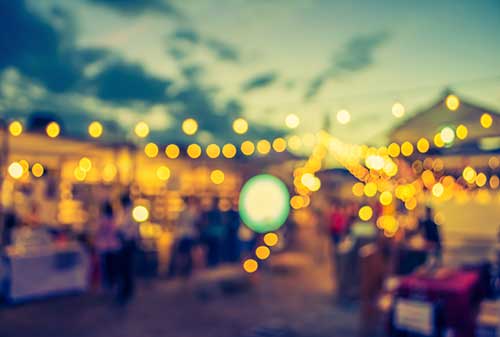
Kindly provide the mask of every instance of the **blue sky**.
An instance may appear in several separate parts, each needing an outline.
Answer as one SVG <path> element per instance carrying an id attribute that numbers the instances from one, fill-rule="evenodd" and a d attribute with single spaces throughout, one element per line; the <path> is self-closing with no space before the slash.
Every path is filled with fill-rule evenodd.
<path id="1" fill-rule="evenodd" d="M 231 120 L 242 115 L 250 121 L 250 137 L 272 136 L 283 131 L 285 115 L 296 112 L 303 121 L 297 133 L 314 132 L 320 128 L 325 114 L 333 115 L 344 107 L 352 113 L 352 122 L 344 127 L 333 122 L 332 131 L 342 139 L 357 143 L 378 140 L 397 121 L 391 114 L 392 103 L 397 99 L 407 107 L 408 115 L 436 99 L 448 84 L 461 95 L 500 110 L 500 5 L 497 0 L 384 1 L 284 0 L 198 0 L 194 1 L 156 0 L 116 0 L 32 1 L 26 0 L 13 4 L 4 0 L 0 12 L 9 14 L 10 28 L 17 27 L 15 33 L 0 35 L 0 47 L 10 47 L 9 53 L 0 55 L 0 107 L 7 116 L 23 115 L 33 110 L 42 109 L 66 115 L 68 127 L 76 129 L 82 121 L 96 118 L 113 120 L 126 129 L 141 119 L 148 120 L 155 130 L 153 137 L 162 142 L 184 139 L 178 131 L 181 120 L 188 116 L 200 119 L 200 141 L 236 140 L 230 129 Z M 1 20 L 0 27 L 9 30 L 9 21 Z"/>

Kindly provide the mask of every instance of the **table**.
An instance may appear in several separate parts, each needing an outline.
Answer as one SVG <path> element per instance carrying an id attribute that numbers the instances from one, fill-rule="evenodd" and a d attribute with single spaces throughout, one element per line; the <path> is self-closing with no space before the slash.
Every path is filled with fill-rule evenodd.
<path id="1" fill-rule="evenodd" d="M 28 250 L 18 249 L 14 249 L 6 253 L 2 258 L 7 276 L 7 285 L 4 296 L 11 302 L 16 302 L 25 301 L 31 299 L 78 291 L 84 291 L 88 288 L 90 265 L 88 254 L 81 245 L 75 242 L 62 244 L 57 244 Z"/>
<path id="2" fill-rule="evenodd" d="M 441 315 L 442 325 L 452 330 L 455 337 L 467 337 L 474 336 L 475 320 L 479 304 L 481 299 L 480 278 L 479 274 L 474 271 L 456 271 L 444 271 L 439 277 L 430 275 L 422 275 L 414 274 L 402 278 L 396 293 L 396 299 L 412 299 L 426 303 L 431 303 L 439 310 L 436 314 Z"/>

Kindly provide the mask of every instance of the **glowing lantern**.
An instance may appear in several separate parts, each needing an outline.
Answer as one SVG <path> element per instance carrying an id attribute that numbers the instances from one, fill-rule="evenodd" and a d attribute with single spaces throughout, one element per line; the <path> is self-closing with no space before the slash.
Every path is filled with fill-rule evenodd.
<path id="1" fill-rule="evenodd" d="M 279 179 L 270 175 L 265 174 L 255 176 L 247 181 L 243 187 L 240 194 L 239 205 L 240 215 L 244 224 L 253 230 L 260 233 L 276 230 L 284 224 L 288 216 L 290 208 L 289 202 L 290 198 L 286 185 Z"/>

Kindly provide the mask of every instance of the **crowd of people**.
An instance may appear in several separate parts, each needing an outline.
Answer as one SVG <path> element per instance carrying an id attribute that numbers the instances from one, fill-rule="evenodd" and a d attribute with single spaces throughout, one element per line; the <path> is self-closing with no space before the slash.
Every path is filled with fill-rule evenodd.
<path id="1" fill-rule="evenodd" d="M 242 235 L 242 231 L 250 231 L 240 224 L 240 217 L 235 205 L 222 212 L 219 207 L 219 200 L 215 198 L 211 200 L 209 205 L 202 207 L 200 199 L 194 197 L 186 197 L 184 201 L 185 206 L 179 216 L 175 226 L 174 235 L 176 239 L 172 249 L 169 271 L 170 276 L 180 275 L 185 277 L 190 275 L 193 269 L 195 257 L 201 257 L 202 261 L 197 261 L 212 269 L 221 263 L 239 262 L 242 254 L 250 248 L 254 246 L 251 242 L 256 240 L 256 236 L 250 232 L 249 235 Z M 250 242 L 245 248 L 243 241 Z"/>

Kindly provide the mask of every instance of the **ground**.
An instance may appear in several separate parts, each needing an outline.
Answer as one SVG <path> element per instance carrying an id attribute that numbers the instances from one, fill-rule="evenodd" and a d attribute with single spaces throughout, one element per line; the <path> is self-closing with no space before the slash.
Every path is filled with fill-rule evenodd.
<path id="1" fill-rule="evenodd" d="M 356 305 L 336 305 L 333 296 L 331 272 L 327 262 L 308 256 L 299 263 L 292 262 L 301 259 L 292 256 L 289 260 L 295 265 L 286 272 L 263 270 L 252 276 L 252 285 L 249 289 L 231 294 L 214 293 L 207 298 L 197 295 L 197 283 L 192 281 L 154 279 L 150 280 L 140 280 L 136 296 L 130 304 L 125 307 L 118 306 L 106 295 L 93 293 L 46 299 L 14 306 L 0 307 L 0 337 L 160 337 L 248 337 L 252 336 L 285 337 L 344 337 L 357 335 L 358 316 Z"/>

